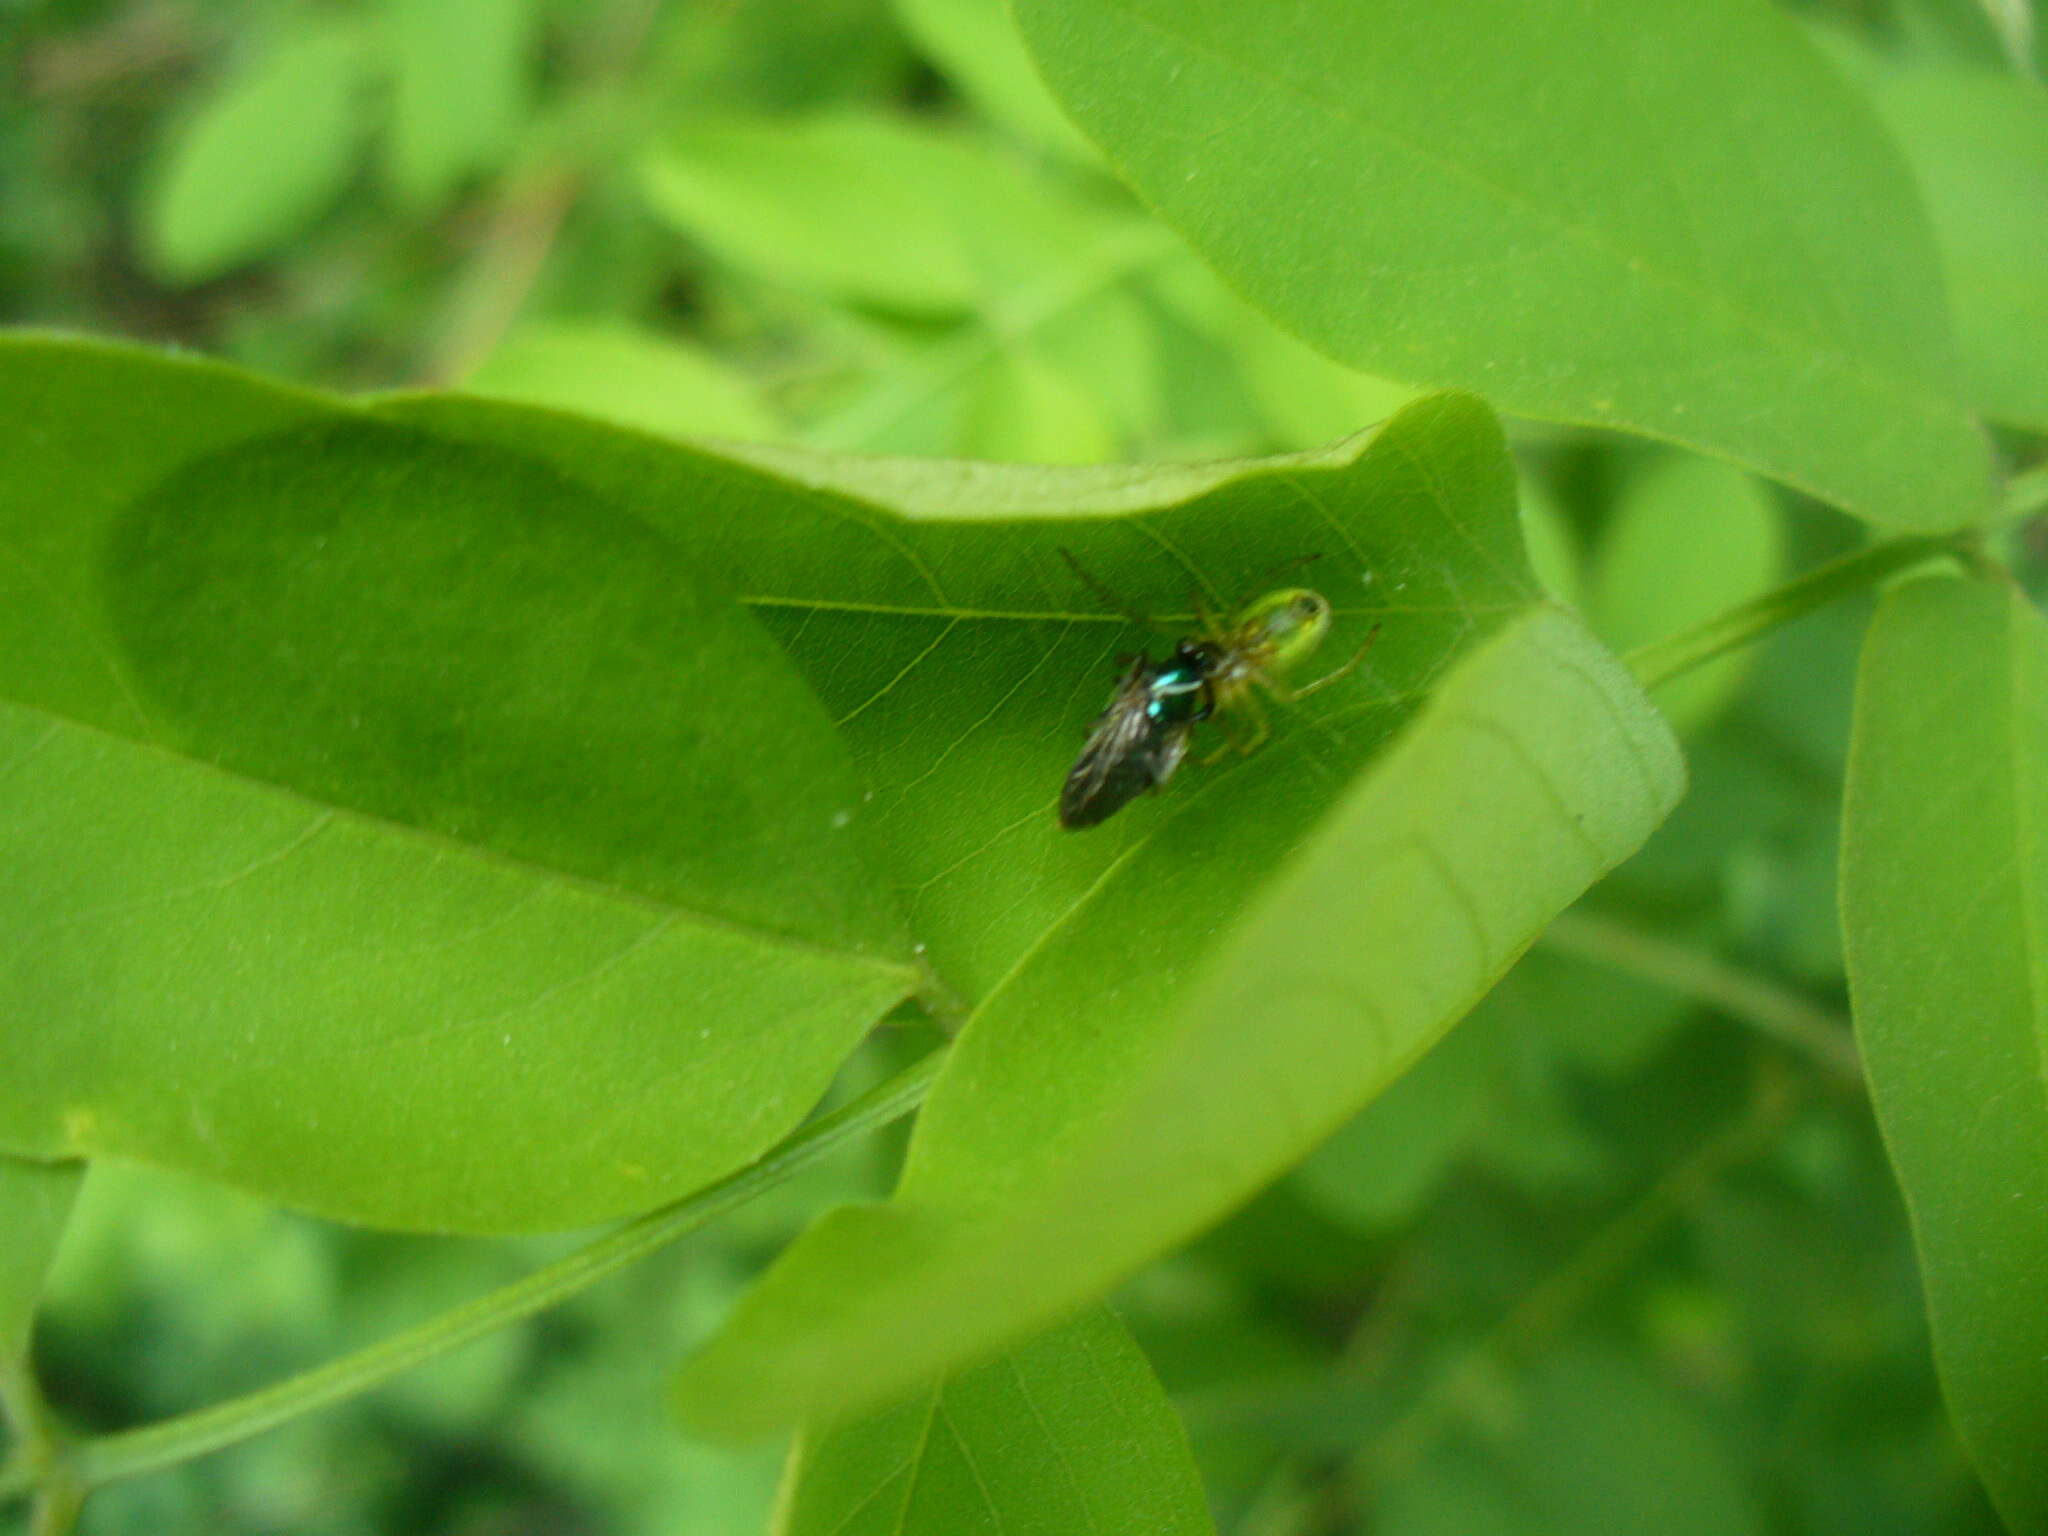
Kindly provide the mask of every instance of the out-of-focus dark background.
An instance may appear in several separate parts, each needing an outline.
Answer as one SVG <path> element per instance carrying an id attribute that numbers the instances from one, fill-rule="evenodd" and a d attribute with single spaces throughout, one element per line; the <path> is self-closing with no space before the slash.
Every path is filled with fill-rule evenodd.
<path id="1" fill-rule="evenodd" d="M 1407 392 L 1323 361 L 1241 304 L 1120 189 L 1039 88 L 995 0 L 0 0 L 0 319 L 186 347 L 327 390 L 465 387 L 579 409 L 661 432 L 777 439 L 835 448 L 1055 461 L 1251 453 L 1320 443 L 1384 416 Z M 1939 1411 L 1904 1218 L 1859 1087 L 1830 1052 L 1844 1029 L 1833 841 L 1858 612 L 1833 611 L 1665 701 L 1687 731 L 1695 790 L 1670 825 L 1383 1102 L 1225 1228 L 1135 1282 L 1120 1300 L 1187 1419 L 1224 1530 L 1234 1533 L 1966 1533 L 1996 1529 Z M 86 1532 L 750 1535 L 765 1530 L 778 1459 L 690 1444 L 664 1418 L 665 1373 L 781 1242 L 827 1202 L 885 1189 L 893 1141 L 885 1138 L 528 1327 L 487 1339 L 372 1396 L 195 1465 L 97 1494 Z M 460 1242 L 348 1232 L 144 1169 L 96 1168 L 54 1278 L 38 1356 L 55 1404 L 82 1428 L 130 1425 L 263 1384 L 519 1275 L 571 1241 Z M 1651 638 L 1845 545 L 1845 522 L 1701 460 L 1582 433 L 1517 425 L 1532 539 L 1548 580 L 1616 644 Z M 1876 45 L 1970 56 L 1982 23 L 1962 4 L 1834 7 L 1825 18 Z M 848 1074 L 868 1081 L 902 1053 L 884 1038 Z M 1688 615 L 1671 576 L 1709 573 Z"/>

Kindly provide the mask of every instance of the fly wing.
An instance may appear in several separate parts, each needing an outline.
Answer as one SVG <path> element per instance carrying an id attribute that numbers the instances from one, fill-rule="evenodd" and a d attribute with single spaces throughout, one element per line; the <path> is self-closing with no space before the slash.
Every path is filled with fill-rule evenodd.
<path id="1" fill-rule="evenodd" d="M 1178 766 L 1187 748 L 1188 727 L 1184 724 L 1166 724 L 1153 720 L 1146 711 L 1152 667 L 1144 657 L 1137 657 L 1110 704 L 1095 723 L 1062 788 L 1058 815 L 1064 828 L 1079 829 L 1099 824 L 1138 795 L 1162 785 Z"/>

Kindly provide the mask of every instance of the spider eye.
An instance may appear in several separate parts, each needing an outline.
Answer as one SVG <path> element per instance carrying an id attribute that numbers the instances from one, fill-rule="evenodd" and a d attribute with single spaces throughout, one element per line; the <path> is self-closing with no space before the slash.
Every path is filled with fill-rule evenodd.
<path id="1" fill-rule="evenodd" d="M 1322 599 L 1312 594 L 1304 594 L 1295 600 L 1294 606 L 1297 613 L 1306 619 L 1312 619 L 1321 613 L 1324 605 Z"/>

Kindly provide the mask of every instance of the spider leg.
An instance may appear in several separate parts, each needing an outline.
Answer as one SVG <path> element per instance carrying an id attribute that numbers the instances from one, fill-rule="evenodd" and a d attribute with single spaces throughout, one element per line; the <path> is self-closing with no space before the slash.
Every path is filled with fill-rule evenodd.
<path id="1" fill-rule="evenodd" d="M 1058 552 L 1076 575 L 1106 607 L 1140 626 L 1161 634 L 1171 633 L 1155 620 L 1126 604 L 1121 597 L 1104 584 L 1083 566 L 1070 550 L 1062 546 Z"/>
<path id="2" fill-rule="evenodd" d="M 1376 621 L 1358 651 L 1348 660 L 1321 678 L 1299 687 L 1292 687 L 1272 678 L 1262 679 L 1268 689 L 1285 702 L 1294 702 L 1341 679 L 1357 667 L 1376 640 L 1381 627 Z"/>

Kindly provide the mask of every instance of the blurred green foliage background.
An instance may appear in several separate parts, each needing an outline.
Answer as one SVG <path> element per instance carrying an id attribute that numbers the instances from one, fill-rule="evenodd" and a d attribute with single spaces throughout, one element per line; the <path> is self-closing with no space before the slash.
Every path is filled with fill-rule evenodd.
<path id="1" fill-rule="evenodd" d="M 1307 447 L 1379 419 L 1407 392 L 1324 361 L 1239 302 L 1111 179 L 1040 88 L 997 0 L 57 0 L 0 7 L 0 319 L 194 347 L 285 378 L 352 391 L 463 387 L 599 414 L 652 430 L 881 451 L 1055 461 L 1222 455 Z M 1996 1527 L 1940 1414 L 1903 1214 L 1849 1056 L 1834 901 L 1835 832 L 1859 613 L 1831 610 L 1661 697 L 1687 735 L 1694 791 L 1645 853 L 1601 887 L 1398 1089 L 1222 1230 L 1133 1283 L 1120 1302 L 1186 1417 L 1226 1532 L 1974 1533 Z M 893 1142 L 867 1147 L 530 1327 L 488 1339 L 372 1397 L 188 1468 L 105 1490 L 87 1508 L 86 1532 L 756 1533 L 766 1528 L 777 1459 L 692 1446 L 665 1419 L 665 1374 L 779 1244 L 828 1202 L 886 1188 Z M 96 1167 L 52 1285 L 38 1356 L 59 1410 L 86 1429 L 130 1425 L 244 1390 L 456 1303 L 567 1246 L 402 1239 L 340 1230 L 157 1173 Z M 1618 646 L 1669 633 L 1849 545 L 1846 521 L 1715 463 L 1591 433 L 1517 426 L 1528 524 L 1545 579 Z M 1996 62 L 2004 45 L 1974 5 L 1845 3 L 1816 17 L 1875 48 Z M 883 1036 L 848 1078 L 906 1060 L 906 1041 Z"/>

